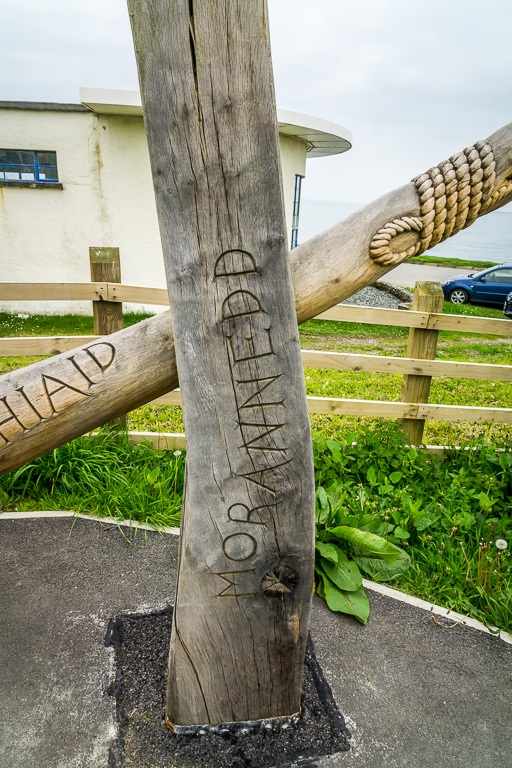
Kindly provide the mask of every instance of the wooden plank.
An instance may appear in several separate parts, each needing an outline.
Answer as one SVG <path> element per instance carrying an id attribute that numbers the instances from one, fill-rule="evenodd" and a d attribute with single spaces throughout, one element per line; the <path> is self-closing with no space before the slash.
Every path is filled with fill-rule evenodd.
<path id="1" fill-rule="evenodd" d="M 417 358 L 369 355 L 310 350 L 302 350 L 302 358 L 304 367 L 334 370 L 356 371 L 453 377 L 466 379 L 495 380 L 512 381 L 512 366 L 461 362 L 453 361 L 425 360 Z"/>
<path id="2" fill-rule="evenodd" d="M 430 404 L 420 404 L 418 407 L 418 419 L 430 419 L 440 421 L 480 423 L 491 423 L 512 424 L 512 409 L 471 406 L 462 406 Z"/>
<path id="3" fill-rule="evenodd" d="M 100 337 L 93 335 L 88 336 L 22 337 L 14 337 L 0 338 L 0 356 L 6 356 L 56 355 L 96 340 Z"/>
<path id="4" fill-rule="evenodd" d="M 156 450 L 180 450 L 182 451 L 186 449 L 186 442 L 185 435 L 180 433 L 158 433 L 143 431 L 128 431 L 127 435 L 132 444 L 151 443 L 151 447 Z"/>
<path id="5" fill-rule="evenodd" d="M 400 310 L 371 307 L 347 304 L 339 304 L 314 317 L 320 319 L 340 321 L 356 323 L 385 325 L 386 326 L 415 327 L 426 328 L 429 320 L 429 313 L 424 313 Z"/>
<path id="6" fill-rule="evenodd" d="M 174 330 L 188 446 L 181 551 L 171 644 L 166 710 L 169 725 L 180 733 L 222 723 L 279 718 L 294 721 L 298 717 L 314 568 L 314 481 L 310 430 L 289 263 L 265 0 L 153 3 L 129 1 Z"/>
<path id="7" fill-rule="evenodd" d="M 354 322 L 366 324 L 371 324 L 440 330 L 454 331 L 462 333 L 469 333 L 495 335 L 506 337 L 512 337 L 512 323 L 505 319 L 485 318 L 424 312 L 411 310 L 406 311 L 346 304 L 339 304 L 314 317 L 317 319 L 322 319 L 346 322 Z"/>
<path id="8" fill-rule="evenodd" d="M 104 282 L 78 283 L 30 283 L 0 283 L 0 301 L 11 301 L 74 300 L 91 300 L 107 299 L 108 293 L 108 284 Z"/>
<path id="9" fill-rule="evenodd" d="M 319 414 L 362 416 L 372 417 L 401 418 L 414 418 L 417 412 L 418 405 L 396 402 L 350 399 L 318 397 L 308 396 L 308 408 L 310 413 Z"/>
<path id="10" fill-rule="evenodd" d="M 302 350 L 302 358 L 304 367 L 332 370 L 338 370 L 392 373 L 398 374 L 415 373 L 420 375 L 441 376 L 467 379 L 512 381 L 512 366 L 446 361 L 429 361 L 399 357 L 330 352 L 311 350 Z M 56 355 L 101 337 L 92 336 L 16 337 L 0 338 L 0 356 Z M 153 402 L 158 404 L 175 405 L 175 394 L 171 392 Z"/>
<path id="11" fill-rule="evenodd" d="M 308 396 L 307 400 L 309 412 L 313 414 L 347 415 L 354 416 L 378 417 L 399 419 L 408 418 L 440 420 L 459 422 L 492 423 L 511 423 L 512 409 L 499 408 L 410 403 L 372 400 L 332 398 L 324 397 Z M 168 405 L 181 405 L 181 399 L 179 390 L 175 390 L 167 395 L 154 400 L 151 404 Z"/>
<path id="12" fill-rule="evenodd" d="M 505 319 L 485 318 L 432 313 L 429 317 L 428 328 L 433 329 L 465 333 L 495 335 L 512 338 L 512 321 Z"/>
<path id="13" fill-rule="evenodd" d="M 151 447 L 155 449 L 166 450 L 186 450 L 186 436 L 182 433 L 163 433 L 141 432 L 128 432 L 129 439 L 134 444 L 145 442 L 151 443 Z M 468 446 L 461 447 L 457 445 L 453 446 L 432 445 L 427 444 L 420 447 L 429 453 L 435 454 L 444 457 L 447 451 L 473 451 L 478 450 L 474 447 Z M 505 452 L 504 449 L 496 449 L 496 454 L 498 455 Z M 351 446 L 356 446 L 358 442 L 352 442 Z"/>
<path id="14" fill-rule="evenodd" d="M 169 299 L 167 289 L 119 284 L 120 285 L 109 284 L 108 289 L 108 297 L 110 301 L 117 301 L 165 306 L 169 306 Z"/>

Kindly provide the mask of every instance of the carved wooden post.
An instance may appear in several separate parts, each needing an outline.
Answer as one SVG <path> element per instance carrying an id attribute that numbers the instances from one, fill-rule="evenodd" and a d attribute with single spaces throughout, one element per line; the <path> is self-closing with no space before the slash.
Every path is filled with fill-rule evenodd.
<path id="1" fill-rule="evenodd" d="M 410 328 L 409 333 L 406 357 L 421 359 L 435 359 L 439 331 L 435 330 L 415 328 Z M 417 311 L 438 313 L 443 311 L 444 296 L 439 282 L 416 282 L 412 310 Z M 401 401 L 413 403 L 428 403 L 431 383 L 431 376 L 407 374 L 402 379 Z M 412 443 L 417 444 L 422 443 L 425 419 L 403 419 L 402 424 Z"/>
<path id="2" fill-rule="evenodd" d="M 288 259 L 266 4 L 265 0 L 129 0 L 168 284 L 187 437 L 187 480 L 183 511 L 180 564 L 170 653 L 167 713 L 169 725 L 183 734 L 200 726 L 283 717 L 295 721 L 298 712 L 312 588 L 314 549 L 314 486 L 310 431 Z"/>

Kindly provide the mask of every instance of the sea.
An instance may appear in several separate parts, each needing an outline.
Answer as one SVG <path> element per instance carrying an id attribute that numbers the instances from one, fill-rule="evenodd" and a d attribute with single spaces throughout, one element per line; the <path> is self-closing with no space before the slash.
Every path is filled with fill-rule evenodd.
<path id="1" fill-rule="evenodd" d="M 512 216 L 511 203 L 505 209 L 495 211 L 476 220 L 470 227 L 445 241 L 426 253 L 444 258 L 449 262 L 450 258 L 465 259 L 475 261 L 489 261 L 499 264 L 512 263 Z M 363 206 L 355 203 L 315 201 L 305 199 L 301 200 L 298 243 L 302 243 L 350 215 Z"/>

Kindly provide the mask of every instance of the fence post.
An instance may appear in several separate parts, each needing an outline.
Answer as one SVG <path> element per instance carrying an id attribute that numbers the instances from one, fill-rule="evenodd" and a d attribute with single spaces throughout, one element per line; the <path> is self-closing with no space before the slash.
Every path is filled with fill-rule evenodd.
<path id="1" fill-rule="evenodd" d="M 425 359 L 435 359 L 439 331 L 419 328 L 410 328 L 406 356 L 410 358 Z M 440 282 L 416 282 L 412 310 L 424 312 L 442 312 L 444 298 Z M 403 376 L 401 392 L 401 401 L 411 403 L 428 403 L 431 383 L 431 376 L 407 374 Z M 425 423 L 425 419 L 402 419 L 402 426 L 413 444 L 418 444 L 422 442 Z"/>
<path id="2" fill-rule="evenodd" d="M 91 282 L 100 282 L 121 283 L 121 273 L 119 247 L 89 247 Z M 122 303 L 102 300 L 93 300 L 94 335 L 107 335 L 123 329 L 123 308 Z M 125 429 L 127 421 L 126 415 L 121 415 L 117 419 L 108 422 L 111 426 Z"/>
<path id="3" fill-rule="evenodd" d="M 121 274 L 119 248 L 89 247 L 91 282 L 106 282 L 121 283 Z M 100 300 L 94 300 L 93 305 L 94 335 L 107 335 L 123 328 L 123 314 L 122 303 Z"/>

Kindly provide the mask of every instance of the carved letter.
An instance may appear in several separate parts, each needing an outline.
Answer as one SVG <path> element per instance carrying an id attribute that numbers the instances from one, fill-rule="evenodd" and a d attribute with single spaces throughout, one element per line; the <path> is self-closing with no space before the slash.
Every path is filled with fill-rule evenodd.
<path id="1" fill-rule="evenodd" d="M 267 445 L 256 445 L 259 441 L 264 439 L 273 433 L 285 426 L 285 424 L 279 424 L 271 425 L 263 423 L 253 423 L 239 422 L 242 429 L 249 427 L 255 427 L 264 429 L 265 431 L 248 441 L 244 442 L 243 446 L 239 446 L 252 450 L 273 451 L 275 452 L 286 451 L 286 447 L 278 447 Z"/>
<path id="2" fill-rule="evenodd" d="M 58 392 L 64 389 L 68 389 L 87 397 L 92 396 L 92 393 L 85 392 L 63 381 L 48 374 L 41 374 L 42 383 L 49 403 L 52 409 L 52 415 L 58 412 L 53 402 L 52 397 Z M 47 381 L 52 381 L 60 385 L 55 389 L 49 392 Z"/>
<path id="3" fill-rule="evenodd" d="M 256 593 L 250 589 L 254 590 L 254 586 L 250 583 L 255 577 L 249 578 L 246 575 L 255 573 L 255 569 L 251 569 L 243 571 L 225 572 L 215 574 L 226 582 L 228 586 L 220 593 L 215 597 L 224 598 L 251 597 L 256 597 Z"/>
<path id="4" fill-rule="evenodd" d="M 247 505 L 240 503 L 231 506 L 228 510 L 228 519 L 234 522 L 259 525 L 267 525 L 270 519 L 271 519 L 270 506 L 266 505 L 261 506 L 250 509 Z M 262 520 L 262 510 L 269 510 L 268 519 Z M 252 519 L 253 516 L 259 519 Z M 271 506 L 277 506 L 277 504 Z"/>
<path id="5" fill-rule="evenodd" d="M 221 322 L 232 319 L 242 317 L 246 317 L 253 314 L 262 313 L 266 314 L 258 298 L 251 292 L 244 290 L 239 290 L 230 294 L 223 302 L 221 314 Z"/>
<path id="6" fill-rule="evenodd" d="M 5 409 L 9 415 L 0 422 L 0 427 L 13 421 L 24 431 L 27 429 L 17 416 L 13 410 L 7 402 L 7 397 L 1 397 L 0 402 L 4 404 Z M 3 444 L 7 444 L 12 441 L 6 436 L 2 430 L 0 430 L 0 437 L 6 442 Z M 19 432 L 19 428 L 14 427 L 14 431 L 15 433 Z"/>
<path id="7" fill-rule="evenodd" d="M 226 557 L 231 560 L 241 562 L 246 560 L 252 557 L 256 551 L 257 547 L 256 539 L 252 535 L 245 533 L 236 533 L 226 537 L 223 542 L 223 550 Z"/>
<path id="8" fill-rule="evenodd" d="M 265 468 L 246 473 L 242 473 L 238 476 L 246 478 L 245 479 L 252 483 L 275 496 L 277 495 L 277 491 L 263 483 L 263 475 L 268 472 L 272 472 L 290 463 L 292 458 L 277 465 L 265 467 Z M 259 479 L 255 478 L 259 475 Z"/>
<path id="9" fill-rule="evenodd" d="M 115 358 L 116 351 L 114 346 L 108 342 L 97 342 L 84 349 L 84 350 L 93 360 L 98 366 L 102 372 L 108 369 L 113 362 Z M 105 362 L 102 362 L 91 350 L 96 347 L 96 352 L 103 356 L 106 352 L 109 359 Z M 97 348 L 107 348 L 105 349 L 99 349 Z"/>
<path id="10" fill-rule="evenodd" d="M 244 335 L 242 340 L 238 338 L 238 344 L 234 340 L 234 334 L 227 336 L 234 364 L 269 356 L 276 355 L 271 336 L 271 328 L 261 330 L 268 336 L 263 343 L 258 345 L 258 350 L 256 350 L 254 341 L 256 337 L 251 329 L 248 336 Z"/>
<path id="11" fill-rule="evenodd" d="M 77 363 L 74 355 L 73 355 L 68 358 L 68 359 L 84 378 L 85 378 L 89 385 L 89 388 L 95 384 L 96 382 L 92 381 Z"/>
<path id="12" fill-rule="evenodd" d="M 233 249 L 227 251 L 220 256 L 215 264 L 214 275 L 214 280 L 221 278 L 226 278 L 232 276 L 238 276 L 252 274 L 258 274 L 253 256 L 247 252 L 242 250 Z"/>
<path id="13" fill-rule="evenodd" d="M 282 378 L 282 374 L 278 374 L 274 376 L 243 380 L 236 380 L 236 385 L 251 384 L 256 384 L 256 391 L 251 395 L 247 399 L 243 404 L 239 406 L 239 410 L 246 408 L 278 406 L 282 405 L 284 407 L 285 400 L 269 402 L 253 402 L 263 391 L 275 383 L 278 379 Z M 265 382 L 267 382 L 260 387 L 259 384 Z"/>

